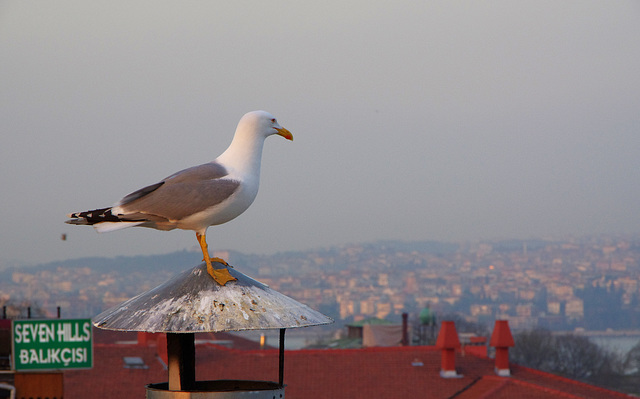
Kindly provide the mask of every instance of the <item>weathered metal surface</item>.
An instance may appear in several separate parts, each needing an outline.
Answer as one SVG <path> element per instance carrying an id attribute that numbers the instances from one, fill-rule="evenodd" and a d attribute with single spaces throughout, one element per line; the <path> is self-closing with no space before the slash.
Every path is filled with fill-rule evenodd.
<path id="1" fill-rule="evenodd" d="M 206 265 L 204 263 L 190 270 L 184 271 L 166 282 L 96 316 L 93 321 L 96 327 L 109 330 L 159 332 L 212 332 L 292 328 L 312 326 L 333 323 L 332 319 L 278 292 L 232 268 L 228 271 L 238 279 L 220 287 L 206 272 Z"/>
<path id="2" fill-rule="evenodd" d="M 151 399 L 262 399 L 284 398 L 285 388 L 272 382 L 258 381 L 220 380 L 216 381 L 197 381 L 194 389 L 189 391 L 169 391 L 167 383 L 151 384 L 146 387 L 146 398 Z"/>

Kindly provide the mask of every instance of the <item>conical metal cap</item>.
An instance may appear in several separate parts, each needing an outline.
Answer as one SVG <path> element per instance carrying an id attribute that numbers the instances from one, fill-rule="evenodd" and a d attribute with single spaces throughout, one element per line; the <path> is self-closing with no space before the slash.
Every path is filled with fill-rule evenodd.
<path id="1" fill-rule="evenodd" d="M 248 330 L 277 329 L 303 327 L 333 323 L 332 319 L 278 292 L 232 268 L 228 271 L 238 280 L 229 282 L 224 286 L 217 284 L 206 272 L 206 263 L 202 264 L 190 270 L 184 271 L 166 282 L 96 316 L 93 321 L 96 327 L 108 330 L 183 333 L 192 332 L 214 332 Z"/>

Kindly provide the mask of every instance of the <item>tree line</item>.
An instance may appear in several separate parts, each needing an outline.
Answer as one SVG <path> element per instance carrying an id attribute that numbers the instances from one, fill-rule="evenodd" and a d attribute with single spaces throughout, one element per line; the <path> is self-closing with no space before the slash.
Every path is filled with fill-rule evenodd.
<path id="1" fill-rule="evenodd" d="M 561 335 L 553 334 L 548 330 L 540 328 L 523 331 L 514 334 L 515 347 L 510 349 L 510 361 L 520 365 L 548 372 L 603 387 L 623 392 L 636 394 L 640 393 L 640 342 L 633 347 L 626 355 L 598 346 L 587 337 L 575 334 L 565 334 Z"/>

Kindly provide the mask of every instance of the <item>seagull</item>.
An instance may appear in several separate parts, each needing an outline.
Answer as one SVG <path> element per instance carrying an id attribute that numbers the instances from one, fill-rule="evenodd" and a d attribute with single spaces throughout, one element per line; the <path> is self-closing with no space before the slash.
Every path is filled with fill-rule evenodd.
<path id="1" fill-rule="evenodd" d="M 106 232 L 137 226 L 165 230 L 179 229 L 195 231 L 197 240 L 202 251 L 209 275 L 219 284 L 224 286 L 228 281 L 236 280 L 226 268 L 214 269 L 211 262 L 218 262 L 225 266 L 230 266 L 223 259 L 209 256 L 206 240 L 207 227 L 225 223 L 242 214 L 253 202 L 258 192 L 262 152 L 264 141 L 267 137 L 276 134 L 293 141 L 293 135 L 278 123 L 275 117 L 266 111 L 254 111 L 246 114 L 240 120 L 231 143 L 221 155 L 211 162 L 185 169 L 171 175 L 157 183 L 145 187 L 131 193 L 111 207 L 68 214 L 66 223 L 78 225 L 91 225 L 99 232 Z"/>

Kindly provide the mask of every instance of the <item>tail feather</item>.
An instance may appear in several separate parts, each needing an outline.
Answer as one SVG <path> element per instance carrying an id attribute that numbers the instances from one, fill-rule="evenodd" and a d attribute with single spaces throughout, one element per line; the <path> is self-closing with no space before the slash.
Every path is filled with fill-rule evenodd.
<path id="1" fill-rule="evenodd" d="M 133 222 L 122 221 L 120 222 L 104 222 L 93 225 L 94 228 L 97 232 L 102 233 L 109 232 L 126 228 L 140 225 L 144 223 L 143 221 Z"/>
<path id="2" fill-rule="evenodd" d="M 142 224 L 146 221 L 142 220 L 130 220 L 122 219 L 117 216 L 112 214 L 111 209 L 113 208 L 103 208 L 82 212 L 72 213 L 67 215 L 70 219 L 65 222 L 69 224 L 80 225 L 91 225 L 99 232 L 107 232 L 135 226 Z"/>

